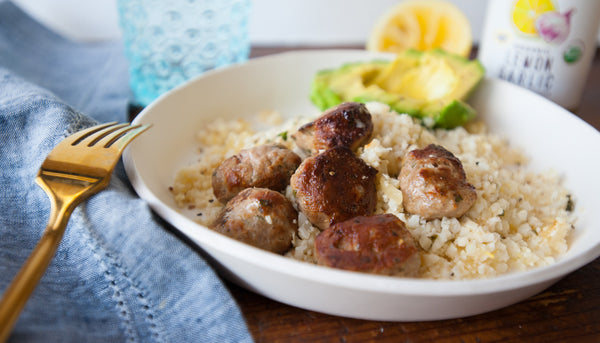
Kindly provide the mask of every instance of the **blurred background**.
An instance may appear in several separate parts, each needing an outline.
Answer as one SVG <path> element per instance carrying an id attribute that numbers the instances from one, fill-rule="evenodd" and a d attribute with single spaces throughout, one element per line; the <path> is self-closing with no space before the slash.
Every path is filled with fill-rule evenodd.
<path id="1" fill-rule="evenodd" d="M 400 1 L 398 0 L 252 0 L 253 7 L 250 22 L 250 37 L 253 45 L 260 46 L 279 45 L 334 46 L 364 45 L 373 25 L 384 12 Z M 116 0 L 12 0 L 18 5 L 36 19 L 64 36 L 77 41 L 99 41 L 121 37 L 117 19 Z M 478 42 L 482 28 L 487 0 L 454 0 L 453 2 L 465 13 L 471 23 L 474 43 Z"/>

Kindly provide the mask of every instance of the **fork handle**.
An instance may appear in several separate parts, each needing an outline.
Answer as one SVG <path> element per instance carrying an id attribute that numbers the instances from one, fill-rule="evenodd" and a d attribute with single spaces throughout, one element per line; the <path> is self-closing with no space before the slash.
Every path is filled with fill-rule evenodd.
<path id="1" fill-rule="evenodd" d="M 0 342 L 5 342 L 18 318 L 20 313 L 51 261 L 56 252 L 66 228 L 67 223 L 74 206 L 67 204 L 59 204 L 57 208 L 53 206 L 48 224 L 42 235 L 41 239 L 36 246 L 6 290 L 0 302 Z"/>

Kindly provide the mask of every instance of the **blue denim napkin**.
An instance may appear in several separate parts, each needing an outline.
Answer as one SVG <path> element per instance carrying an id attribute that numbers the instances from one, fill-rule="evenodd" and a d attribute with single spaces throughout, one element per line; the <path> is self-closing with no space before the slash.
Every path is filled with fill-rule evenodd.
<path id="1" fill-rule="evenodd" d="M 237 305 L 218 277 L 196 251 L 165 229 L 165 224 L 153 214 L 145 202 L 135 196 L 120 163 L 108 188 L 75 209 L 54 259 L 23 311 L 8 341 L 18 342 L 248 342 L 252 341 Z M 39 239 L 48 219 L 50 203 L 45 193 L 33 182 L 39 166 L 49 151 L 69 133 L 97 123 L 115 120 L 125 121 L 128 92 L 126 64 L 120 42 L 96 44 L 79 44 L 68 41 L 44 28 L 9 2 L 0 2 L 0 293 L 6 288 Z"/>

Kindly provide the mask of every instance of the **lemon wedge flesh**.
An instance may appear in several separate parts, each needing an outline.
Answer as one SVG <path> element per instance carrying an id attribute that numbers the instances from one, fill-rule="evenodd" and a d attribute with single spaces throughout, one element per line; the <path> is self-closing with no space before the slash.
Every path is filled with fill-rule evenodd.
<path id="1" fill-rule="evenodd" d="M 393 52 L 399 52 L 409 49 L 415 49 L 421 51 L 427 51 L 438 48 L 454 54 L 466 57 L 470 54 L 472 47 L 472 35 L 470 23 L 462 11 L 453 4 L 443 0 L 406 0 L 392 8 L 381 17 L 374 26 L 366 44 L 366 49 L 370 51 Z"/>

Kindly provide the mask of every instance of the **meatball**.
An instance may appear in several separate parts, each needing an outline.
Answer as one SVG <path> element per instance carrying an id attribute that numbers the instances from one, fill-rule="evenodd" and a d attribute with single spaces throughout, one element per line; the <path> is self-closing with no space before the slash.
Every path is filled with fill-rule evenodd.
<path id="1" fill-rule="evenodd" d="M 375 177 L 378 172 L 352 153 L 350 149 L 339 145 L 313 157 L 306 158 L 291 178 L 290 185 L 296 196 L 296 200 L 299 208 L 315 226 L 323 229 L 332 224 L 352 218 L 359 215 L 369 215 L 374 212 L 376 203 L 376 192 Z"/>
<path id="2" fill-rule="evenodd" d="M 354 151 L 369 140 L 373 131 L 373 125 L 370 113 L 364 104 L 353 102 L 343 103 L 324 112 L 322 116 L 312 122 L 300 127 L 298 131 L 292 135 L 299 147 L 314 153 L 337 146 L 345 146 Z"/>
<path id="3" fill-rule="evenodd" d="M 417 276 L 421 262 L 419 249 L 415 241 L 403 222 L 391 213 L 372 216 L 361 216 L 332 225 L 317 236 L 315 240 L 315 254 L 318 264 L 341 269 L 377 274 L 401 276 Z"/>
<path id="4" fill-rule="evenodd" d="M 301 158 L 292 151 L 284 147 L 277 145 L 263 145 L 241 151 L 237 154 L 223 161 L 215 170 L 212 176 L 212 181 L 213 193 L 220 202 L 225 203 L 241 191 L 249 187 L 268 188 L 277 191 L 283 191 L 289 183 L 289 179 L 301 162 Z"/>
<path id="5" fill-rule="evenodd" d="M 406 211 L 419 215 L 426 219 L 432 219 L 446 217 L 460 217 L 472 206 L 477 197 L 474 187 L 466 181 L 466 176 L 461 161 L 446 149 L 438 145 L 430 144 L 427 148 L 410 151 L 403 162 L 399 177 L 401 190 L 403 194 L 403 204 Z"/>
<path id="6" fill-rule="evenodd" d="M 297 220 L 298 214 L 289 200 L 279 192 L 263 188 L 248 188 L 239 193 L 227 203 L 211 227 L 214 230 L 235 239 L 265 250 L 280 254 L 286 252 L 291 246 L 292 239 L 298 228 Z"/>

